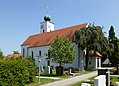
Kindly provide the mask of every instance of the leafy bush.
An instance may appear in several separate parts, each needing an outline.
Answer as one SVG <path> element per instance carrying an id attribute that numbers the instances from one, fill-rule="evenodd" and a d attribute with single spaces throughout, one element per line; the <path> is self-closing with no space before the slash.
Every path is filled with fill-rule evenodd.
<path id="1" fill-rule="evenodd" d="M 29 76 L 29 82 L 35 81 L 34 80 L 34 76 L 38 74 L 38 69 L 34 62 L 34 60 L 30 57 L 25 57 L 27 58 L 23 59 L 23 63 L 28 69 L 30 75 Z"/>
<path id="2" fill-rule="evenodd" d="M 20 60 L 12 59 L 13 60 L 10 59 L 6 59 L 8 60 L 4 60 L 2 61 L 1 59 L 0 64 L 0 85 L 3 86 L 14 86 L 12 85 L 19 86 L 24 85 L 24 82 L 25 84 L 28 80 L 29 76 L 28 68 L 25 66 L 23 65 L 25 64 L 21 64 Z"/>
<path id="3" fill-rule="evenodd" d="M 119 64 L 117 64 L 117 67 L 119 67 Z"/>
<path id="4" fill-rule="evenodd" d="M 0 61 L 0 86 L 24 86 L 24 84 L 29 82 L 33 81 L 34 76 L 35 78 L 35 73 L 34 71 L 38 72 L 37 71 L 35 68 L 36 68 L 36 67 L 33 62 L 33 61 L 29 59 L 31 58 L 24 58 L 26 59 L 18 58 L 7 58 L 9 59 L 1 60 Z"/>
<path id="5" fill-rule="evenodd" d="M 3 57 L 3 53 L 0 49 L 0 57 Z"/>

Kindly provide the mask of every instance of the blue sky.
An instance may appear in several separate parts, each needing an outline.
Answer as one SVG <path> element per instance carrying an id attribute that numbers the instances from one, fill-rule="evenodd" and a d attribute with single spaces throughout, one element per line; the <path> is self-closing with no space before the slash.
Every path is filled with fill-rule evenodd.
<path id="1" fill-rule="evenodd" d="M 55 29 L 58 29 L 75 25 L 88 22 L 92 23 L 95 22 L 94 24 L 97 25 L 104 26 L 104 33 L 105 31 L 107 36 L 110 25 L 114 26 L 116 34 L 116 36 L 118 36 L 119 38 L 119 0 L 0 0 L 0 47 L 4 54 L 5 55 L 6 55 L 13 52 L 15 50 L 19 51 L 20 53 L 20 46 L 26 38 L 30 35 L 40 33 L 40 22 L 43 22 L 43 18 L 46 12 L 46 8 L 48 5 L 48 12 L 51 17 L 51 20 L 54 24 L 55 22 Z"/>

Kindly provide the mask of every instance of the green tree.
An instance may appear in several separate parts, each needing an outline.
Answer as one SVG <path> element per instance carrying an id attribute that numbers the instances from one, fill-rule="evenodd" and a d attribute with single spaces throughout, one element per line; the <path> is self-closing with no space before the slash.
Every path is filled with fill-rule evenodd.
<path id="1" fill-rule="evenodd" d="M 75 33 L 76 39 L 77 44 L 78 42 L 78 47 L 82 50 L 86 49 L 86 57 L 85 55 L 86 59 L 86 69 L 88 65 L 88 52 L 91 50 L 98 51 L 102 53 L 102 52 L 106 52 L 105 51 L 108 47 L 108 41 L 106 37 L 105 38 L 104 34 L 102 30 L 103 28 L 99 26 L 88 26 L 90 27 L 83 28 L 79 30 L 78 29 Z"/>
<path id="2" fill-rule="evenodd" d="M 3 53 L 0 49 L 0 57 L 3 57 Z"/>
<path id="3" fill-rule="evenodd" d="M 112 66 L 117 66 L 117 65 L 119 62 L 119 40 L 115 35 L 114 29 L 113 26 L 111 26 L 109 32 L 108 41 L 109 39 L 109 48 L 108 52 L 109 56 L 108 56 L 112 64 Z"/>
<path id="4" fill-rule="evenodd" d="M 75 54 L 72 44 L 67 38 L 62 38 L 57 36 L 53 43 L 52 42 L 51 46 L 49 50 L 49 54 L 50 52 L 49 58 L 53 61 L 60 64 L 58 65 L 60 66 L 67 63 L 72 63 L 73 59 L 74 61 Z"/>
<path id="5" fill-rule="evenodd" d="M 13 51 L 13 54 L 19 54 L 19 52 L 17 51 Z"/>
<path id="6" fill-rule="evenodd" d="M 114 43 L 114 52 L 112 56 L 113 58 L 111 59 L 115 58 L 115 63 L 114 61 L 116 67 L 118 63 L 119 65 L 119 39 L 116 37 L 115 36 Z"/>
<path id="7" fill-rule="evenodd" d="M 112 43 L 113 43 L 113 42 L 115 38 L 115 34 L 113 26 L 111 26 L 109 31 L 109 35 L 108 39 L 109 37 L 109 42 Z"/>
<path id="8" fill-rule="evenodd" d="M 117 66 L 117 65 L 119 62 L 119 40 L 115 35 L 114 29 L 113 26 L 111 26 L 109 32 L 108 41 L 109 39 L 109 49 L 107 54 L 110 54 L 108 56 L 111 62 L 112 62 L 112 66 Z"/>

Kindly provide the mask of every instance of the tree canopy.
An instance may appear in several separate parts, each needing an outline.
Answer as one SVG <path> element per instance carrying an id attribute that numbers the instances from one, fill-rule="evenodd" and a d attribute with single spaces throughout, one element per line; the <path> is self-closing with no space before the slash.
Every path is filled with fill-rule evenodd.
<path id="1" fill-rule="evenodd" d="M 53 61 L 60 64 L 58 65 L 60 66 L 64 64 L 69 63 L 70 63 L 74 60 L 75 54 L 72 44 L 67 38 L 62 38 L 57 36 L 53 43 L 52 43 L 50 48 L 49 51 L 49 58 Z"/>
<path id="2" fill-rule="evenodd" d="M 102 51 L 106 50 L 107 46 L 108 48 L 108 43 L 107 39 L 104 35 L 103 30 L 102 32 L 102 27 L 98 26 L 88 26 L 90 27 L 79 29 L 81 30 L 78 30 L 75 32 L 76 40 L 80 48 L 83 50 L 86 48 L 89 50 Z"/>
<path id="3" fill-rule="evenodd" d="M 115 38 L 115 34 L 113 26 L 111 26 L 109 31 L 109 35 L 108 39 L 109 37 L 109 42 L 113 43 L 111 42 L 113 42 Z"/>
<path id="4" fill-rule="evenodd" d="M 17 51 L 13 51 L 13 54 L 19 54 L 19 52 Z"/>
<path id="5" fill-rule="evenodd" d="M 78 29 L 75 33 L 76 41 L 78 43 L 78 47 L 82 49 L 81 50 L 87 49 L 86 50 L 86 57 L 85 55 L 86 59 L 86 68 L 88 65 L 88 52 L 91 50 L 97 51 L 103 53 L 107 50 L 105 49 L 108 49 L 108 41 L 106 37 L 105 38 L 104 34 L 102 30 L 103 28 L 99 26 L 88 26 L 90 27 L 83 28 L 79 30 Z"/>
<path id="6" fill-rule="evenodd" d="M 3 57 L 3 53 L 0 49 L 0 57 Z"/>
<path id="7" fill-rule="evenodd" d="M 114 29 L 113 26 L 111 26 L 109 32 L 108 41 L 109 39 L 109 48 L 108 53 L 109 55 L 108 56 L 110 60 L 111 61 L 113 66 L 117 66 L 118 63 L 119 65 L 119 40 L 115 35 Z"/>

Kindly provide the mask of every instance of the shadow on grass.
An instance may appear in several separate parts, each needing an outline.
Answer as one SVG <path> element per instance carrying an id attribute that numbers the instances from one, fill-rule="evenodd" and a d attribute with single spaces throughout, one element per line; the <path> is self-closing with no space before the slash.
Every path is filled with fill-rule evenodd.
<path id="1" fill-rule="evenodd" d="M 54 74 L 41 74 L 41 76 L 50 77 L 60 77 L 58 75 Z"/>

